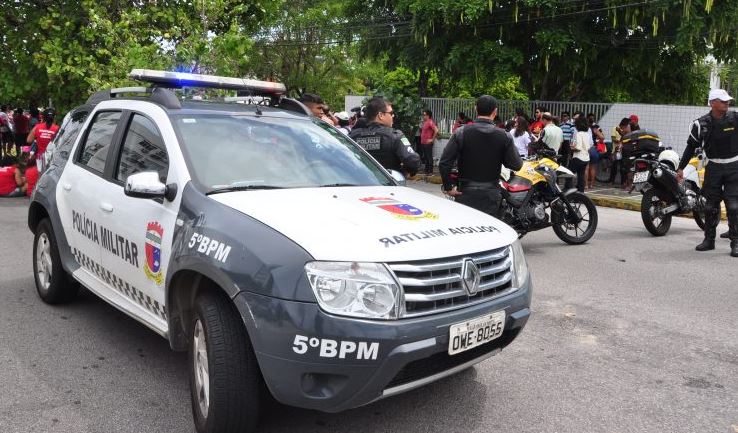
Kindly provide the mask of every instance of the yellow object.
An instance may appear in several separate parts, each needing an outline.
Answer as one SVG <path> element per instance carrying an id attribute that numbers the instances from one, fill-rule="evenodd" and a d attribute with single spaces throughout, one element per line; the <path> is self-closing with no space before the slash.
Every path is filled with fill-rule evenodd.
<path id="1" fill-rule="evenodd" d="M 559 164 L 548 158 L 544 157 L 539 159 L 529 160 L 524 161 L 522 168 L 514 174 L 529 181 L 534 185 L 540 182 L 546 182 L 545 177 L 535 169 L 541 166 L 546 166 L 553 170 L 559 169 Z"/>

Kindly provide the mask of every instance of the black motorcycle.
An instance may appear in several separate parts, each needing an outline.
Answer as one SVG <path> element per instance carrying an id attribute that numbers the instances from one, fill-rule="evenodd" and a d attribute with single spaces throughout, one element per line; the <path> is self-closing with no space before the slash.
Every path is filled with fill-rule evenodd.
<path id="1" fill-rule="evenodd" d="M 663 236 L 669 231 L 673 215 L 691 213 L 700 229 L 704 229 L 704 215 L 705 199 L 702 195 L 698 173 L 695 167 L 691 164 L 684 169 L 684 179 L 683 183 L 678 183 L 676 168 L 673 162 L 664 159 L 660 160 L 657 154 L 652 152 L 646 152 L 635 158 L 633 166 L 634 175 L 633 180 L 634 188 L 642 193 L 641 212 L 642 220 L 647 230 L 654 236 Z"/>

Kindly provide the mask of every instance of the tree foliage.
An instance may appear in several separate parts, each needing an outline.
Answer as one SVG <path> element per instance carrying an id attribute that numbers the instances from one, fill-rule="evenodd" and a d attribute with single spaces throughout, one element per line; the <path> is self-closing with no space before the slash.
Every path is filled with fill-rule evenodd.
<path id="1" fill-rule="evenodd" d="M 702 60 L 710 53 L 722 62 L 738 57 L 738 43 L 734 35 L 738 29 L 738 2 L 703 0 L 493 0 L 355 0 L 352 11 L 366 20 L 396 23 L 386 27 L 386 37 L 382 39 L 365 38 L 362 47 L 365 54 L 372 56 L 388 56 L 392 66 L 404 66 L 419 73 L 418 89 L 421 94 L 446 93 L 461 81 L 467 89 L 484 90 L 520 77 L 520 85 L 514 91 L 532 98 L 568 100 L 601 100 L 615 93 L 633 101 L 685 103 L 701 101 L 708 84 L 706 78 Z M 439 87 L 434 89 L 423 79 L 434 73 L 439 77 Z M 365 35 L 376 36 L 376 31 L 366 30 Z"/>
<path id="2" fill-rule="evenodd" d="M 674 103 L 702 103 L 707 86 L 705 58 L 710 55 L 731 65 L 738 57 L 738 2 L 722 0 L 360 0 L 7 0 L 0 10 L 0 100 L 13 104 L 55 105 L 62 110 L 83 101 L 93 91 L 107 87 L 133 84 L 126 77 L 131 68 L 170 69 L 284 81 L 293 97 L 303 92 L 320 93 L 333 107 L 341 107 L 344 95 L 383 88 L 394 93 L 424 96 L 465 97 L 488 93 L 507 99 L 593 100 Z"/>
<path id="3" fill-rule="evenodd" d="M 0 48 L 7 54 L 0 64 L 0 97 L 6 101 L 19 104 L 47 105 L 47 101 L 63 109 L 82 102 L 93 91 L 106 87 L 130 84 L 126 74 L 133 68 L 170 69 L 203 72 L 235 70 L 244 62 L 250 46 L 248 34 L 255 31 L 261 19 L 272 13 L 273 2 L 226 0 L 190 1 L 172 0 L 139 0 L 124 2 L 113 0 L 50 0 L 16 1 L 0 12 Z"/>

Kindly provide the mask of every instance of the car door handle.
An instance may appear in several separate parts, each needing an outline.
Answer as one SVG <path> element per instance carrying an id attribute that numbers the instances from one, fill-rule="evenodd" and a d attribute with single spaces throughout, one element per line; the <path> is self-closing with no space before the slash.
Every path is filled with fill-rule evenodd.
<path id="1" fill-rule="evenodd" d="M 71 191 L 72 187 L 71 184 L 67 183 L 64 183 L 63 185 L 63 189 L 66 191 Z"/>
<path id="2" fill-rule="evenodd" d="M 105 212 L 109 212 L 107 213 L 113 212 L 114 209 L 112 205 L 108 203 L 100 203 L 100 208 Z"/>

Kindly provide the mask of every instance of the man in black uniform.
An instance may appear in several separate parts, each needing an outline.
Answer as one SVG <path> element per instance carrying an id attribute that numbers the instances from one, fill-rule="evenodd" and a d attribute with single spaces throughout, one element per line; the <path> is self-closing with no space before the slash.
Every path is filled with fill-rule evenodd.
<path id="1" fill-rule="evenodd" d="M 715 249 L 716 228 L 720 218 L 720 201 L 724 199 L 727 211 L 729 229 L 728 236 L 731 241 L 731 256 L 738 257 L 738 113 L 728 110 L 729 103 L 733 98 L 723 89 L 712 89 L 709 94 L 710 113 L 697 119 L 693 124 L 686 148 L 679 164 L 678 178 L 681 182 L 684 169 L 693 155 L 696 148 L 702 147 L 708 159 L 704 178 L 703 193 L 706 198 L 704 241 L 695 247 L 698 252 Z"/>
<path id="2" fill-rule="evenodd" d="M 495 126 L 493 120 L 497 114 L 497 101 L 493 96 L 483 95 L 476 102 L 477 117 L 473 124 L 464 125 L 455 131 L 445 148 L 439 163 L 439 168 L 443 183 L 443 190 L 445 194 L 455 197 L 456 201 L 494 216 L 498 216 L 501 197 L 499 186 L 499 177 L 502 165 L 514 170 L 522 168 L 523 162 L 517 151 L 512 138 L 506 131 Z M 460 187 L 452 186 L 450 176 L 454 163 L 458 163 Z"/>
<path id="3" fill-rule="evenodd" d="M 382 97 L 373 97 L 364 108 L 364 113 L 368 123 L 365 127 L 355 127 L 349 135 L 358 144 L 366 150 L 386 169 L 399 171 L 411 176 L 416 174 L 420 165 L 420 158 L 412 149 L 411 144 L 401 131 L 392 129 L 394 114 L 391 104 Z"/>

